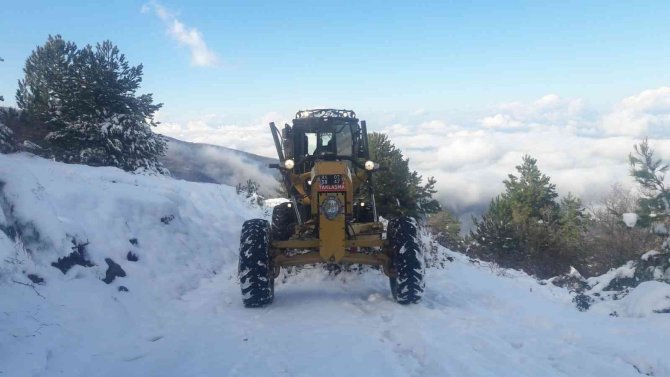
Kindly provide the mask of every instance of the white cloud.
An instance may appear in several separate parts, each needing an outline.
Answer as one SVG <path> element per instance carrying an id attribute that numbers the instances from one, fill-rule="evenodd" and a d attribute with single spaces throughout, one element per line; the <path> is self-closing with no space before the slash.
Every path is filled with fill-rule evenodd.
<path id="1" fill-rule="evenodd" d="M 525 153 L 537 158 L 542 171 L 549 175 L 556 184 L 561 195 L 571 192 L 582 197 L 586 201 L 597 200 L 614 182 L 633 183 L 628 176 L 627 156 L 641 137 L 648 135 L 659 156 L 670 160 L 670 123 L 665 123 L 670 112 L 670 87 L 644 92 L 621 101 L 612 112 L 600 114 L 589 108 L 584 100 L 564 98 L 549 94 L 529 103 L 513 102 L 499 106 L 494 113 L 480 118 L 478 128 L 457 126 L 438 120 L 427 122 L 433 127 L 424 127 L 428 123 L 394 125 L 384 128 L 390 138 L 410 159 L 410 165 L 424 176 L 436 176 L 439 198 L 449 206 L 464 209 L 486 205 L 491 198 L 504 190 L 502 182 L 514 170 Z M 622 114 L 627 115 L 638 132 L 630 133 L 603 132 L 601 125 L 617 117 L 623 119 Z"/>
<path id="2" fill-rule="evenodd" d="M 215 115 L 207 115 L 187 121 L 178 121 L 163 120 L 161 113 L 156 117 L 162 122 L 156 127 L 156 132 L 185 141 L 223 146 L 248 152 L 267 157 L 276 158 L 276 150 L 268 126 L 269 121 L 274 121 L 280 126 L 285 118 L 277 113 L 270 113 L 246 125 L 234 124 L 226 124 L 226 118 Z"/>
<path id="3" fill-rule="evenodd" d="M 628 173 L 627 157 L 642 134 L 616 134 L 603 130 L 600 126 L 624 109 L 631 112 L 634 119 L 653 117 L 644 129 L 657 132 L 649 135 L 651 145 L 664 160 L 670 160 L 670 127 L 658 127 L 670 112 L 667 108 L 670 89 L 663 88 L 646 92 L 622 100 L 611 112 L 600 114 L 588 108 L 582 99 L 565 99 L 551 94 L 527 103 L 507 103 L 488 113 L 462 125 L 453 124 L 441 119 L 425 121 L 421 117 L 399 123 L 395 117 L 368 121 L 368 129 L 384 131 L 410 160 L 411 167 L 425 177 L 435 176 L 437 180 L 438 197 L 448 206 L 464 213 L 484 208 L 491 198 L 503 191 L 502 181 L 519 165 L 524 154 L 529 154 L 538 159 L 539 168 L 552 178 L 562 196 L 572 192 L 588 202 L 599 198 L 615 182 L 633 185 Z M 270 113 L 245 125 L 227 124 L 225 118 L 210 116 L 179 123 L 167 121 L 160 126 L 158 131 L 183 140 L 221 145 L 275 158 L 276 152 L 267 125 L 268 121 L 275 121 L 278 126 L 291 119 L 291 115 Z"/>
<path id="4" fill-rule="evenodd" d="M 479 121 L 485 128 L 494 129 L 502 129 L 513 130 L 517 129 L 524 130 L 531 128 L 554 126 L 584 128 L 590 128 L 594 126 L 592 120 L 593 114 L 589 110 L 584 100 L 579 98 L 571 99 L 562 98 L 554 94 L 548 94 L 530 103 L 516 102 L 507 103 L 502 105 L 497 109 L 497 113 L 483 118 Z"/>
<path id="5" fill-rule="evenodd" d="M 670 87 L 662 87 L 657 89 L 646 90 L 636 95 L 626 98 L 616 105 L 613 111 L 605 116 L 602 121 L 601 127 L 607 134 L 618 135 L 647 136 L 661 135 L 670 136 Z"/>
<path id="6" fill-rule="evenodd" d="M 499 114 L 501 113 L 495 115 L 486 117 L 481 120 L 482 125 L 486 128 L 511 129 L 521 127 L 522 123 L 510 115 L 506 114 Z"/>
<path id="7" fill-rule="evenodd" d="M 142 13 L 147 13 L 152 11 L 157 17 L 161 19 L 167 28 L 167 32 L 169 36 L 180 44 L 187 47 L 190 51 L 192 64 L 196 66 L 209 67 L 219 65 L 219 58 L 206 44 L 202 34 L 198 29 L 189 27 L 183 23 L 170 11 L 158 3 L 153 1 L 144 5 L 141 8 Z"/>

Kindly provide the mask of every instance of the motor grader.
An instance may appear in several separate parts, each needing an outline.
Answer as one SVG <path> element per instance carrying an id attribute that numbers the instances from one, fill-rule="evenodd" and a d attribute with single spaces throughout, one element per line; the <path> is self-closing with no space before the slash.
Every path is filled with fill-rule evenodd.
<path id="1" fill-rule="evenodd" d="M 403 217 L 389 220 L 386 230 L 376 211 L 373 177 L 376 172 L 384 169 L 370 159 L 366 122 L 358 120 L 354 111 L 330 109 L 299 110 L 291 125 L 286 124 L 280 131 L 272 122 L 270 127 L 280 162 L 269 166 L 280 170 L 282 183 L 287 194 L 287 201 L 274 207 L 271 222 L 264 219 L 255 219 L 244 222 L 241 233 L 238 271 L 244 306 L 257 307 L 272 303 L 274 296 L 274 282 L 282 267 L 308 265 L 321 263 L 344 265 L 356 264 L 378 266 L 389 279 L 392 296 L 400 304 L 418 303 L 421 299 L 424 287 L 424 267 L 423 252 L 417 237 L 417 228 L 414 219 Z"/>

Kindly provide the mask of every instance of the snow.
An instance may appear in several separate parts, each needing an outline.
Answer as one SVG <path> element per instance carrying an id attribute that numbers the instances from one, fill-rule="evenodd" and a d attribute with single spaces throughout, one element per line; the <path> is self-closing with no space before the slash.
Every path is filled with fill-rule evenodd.
<path id="1" fill-rule="evenodd" d="M 636 264 L 632 261 L 630 261 L 625 264 L 617 268 L 611 270 L 604 274 L 599 276 L 589 278 L 586 280 L 589 287 L 592 288 L 587 292 L 591 294 L 603 292 L 602 291 L 607 288 L 614 279 L 633 278 L 636 270 Z"/>
<path id="2" fill-rule="evenodd" d="M 642 283 L 634 289 L 619 302 L 620 312 L 625 315 L 633 317 L 644 317 L 662 311 L 670 311 L 670 285 L 657 281 L 648 281 Z"/>
<path id="3" fill-rule="evenodd" d="M 575 267 L 571 266 L 569 271 L 568 276 L 573 277 L 579 279 L 583 279 L 583 277 L 581 274 Z"/>
<path id="4" fill-rule="evenodd" d="M 319 269 L 306 269 L 294 276 L 283 273 L 277 281 L 275 303 L 260 309 L 243 309 L 237 275 L 237 255 L 241 224 L 246 219 L 269 216 L 267 210 L 251 206 L 230 187 L 180 181 L 166 177 L 134 175 L 115 169 L 60 164 L 23 154 L 0 155 L 1 207 L 0 224 L 21 223 L 38 231 L 39 237 L 20 245 L 0 235 L 0 376 L 370 376 L 637 376 L 641 375 L 670 376 L 667 342 L 670 331 L 670 315 L 654 313 L 669 293 L 664 283 L 644 283 L 615 305 L 623 316 L 613 318 L 605 309 L 577 312 L 568 291 L 549 284 L 543 285 L 521 272 L 497 269 L 494 265 L 471 261 L 465 255 L 442 250 L 454 259 L 443 269 L 427 268 L 425 299 L 419 305 L 401 306 L 391 300 L 387 279 L 377 271 L 330 276 Z M 96 267 L 75 266 L 65 275 L 49 264 L 72 251 L 72 239 L 89 243 L 85 249 Z M 111 258 L 128 273 L 108 285 L 100 281 L 106 270 L 105 258 Z M 45 285 L 28 285 L 28 272 L 45 278 Z M 139 262 L 129 262 L 125 257 L 128 250 L 139 255 Z M 122 284 L 129 292 L 117 291 Z"/>
<path id="5" fill-rule="evenodd" d="M 630 228 L 634 227 L 637 223 L 638 219 L 638 215 L 635 213 L 624 213 L 622 217 L 624 222 L 626 226 Z"/>
<path id="6" fill-rule="evenodd" d="M 650 250 L 642 255 L 640 258 L 641 260 L 646 261 L 650 258 L 657 255 L 660 255 L 660 252 L 655 250 Z"/>

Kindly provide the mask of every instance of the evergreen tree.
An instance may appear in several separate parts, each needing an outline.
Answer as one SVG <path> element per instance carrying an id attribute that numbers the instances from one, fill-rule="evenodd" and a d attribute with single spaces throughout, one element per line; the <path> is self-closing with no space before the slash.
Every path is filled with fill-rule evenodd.
<path id="1" fill-rule="evenodd" d="M 76 71 L 74 64 L 77 53 L 77 46 L 72 42 L 66 42 L 60 35 L 50 36 L 44 46 L 38 46 L 27 59 L 24 69 L 24 80 L 19 80 L 16 98 L 18 107 L 26 111 L 29 115 L 47 123 L 53 130 L 62 127 L 68 113 L 73 110 L 66 107 L 72 105 L 78 88 L 75 81 Z"/>
<path id="2" fill-rule="evenodd" d="M 0 109 L 0 153 L 10 153 L 16 151 L 15 143 L 12 130 L 8 126 L 4 124 L 8 113 L 8 109 Z"/>
<path id="3" fill-rule="evenodd" d="M 4 101 L 4 97 L 0 94 L 0 102 Z M 0 62 L 4 62 L 4 60 L 1 56 L 0 58 Z"/>
<path id="4" fill-rule="evenodd" d="M 13 132 L 4 123 L 6 113 L 5 109 L 0 109 L 0 153 L 9 153 L 15 151 L 15 143 L 13 139 Z M 0 95 L 0 102 L 4 101 L 3 95 Z M 0 62 L 3 62 L 5 60 L 0 57 Z"/>
<path id="5" fill-rule="evenodd" d="M 489 260 L 493 260 L 505 267 L 511 267 L 516 265 L 522 261 L 523 257 L 520 248 L 520 240 L 513 222 L 511 201 L 503 196 L 498 196 L 491 200 L 487 211 L 480 220 L 474 219 L 475 228 L 471 233 L 471 237 L 477 244 L 469 251 L 473 251 L 476 256 Z"/>
<path id="6" fill-rule="evenodd" d="M 4 123 L 7 112 L 5 109 L 0 109 L 0 153 L 10 153 L 16 151 L 15 143 L 12 130 L 6 125 Z"/>
<path id="7" fill-rule="evenodd" d="M 425 185 L 421 185 L 422 178 L 418 175 L 418 181 L 415 186 L 417 189 L 417 202 L 418 208 L 420 212 L 429 214 L 432 213 L 439 213 L 442 209 L 440 204 L 437 200 L 433 198 L 433 195 L 437 193 L 435 186 L 437 182 L 434 177 L 429 177 Z"/>
<path id="8" fill-rule="evenodd" d="M 655 228 L 666 228 L 661 231 L 668 232 L 668 224 L 670 221 L 670 188 L 666 187 L 665 182 L 665 174 L 670 169 L 670 165 L 655 157 L 654 152 L 650 147 L 646 138 L 640 144 L 634 146 L 634 153 L 629 154 L 629 159 L 631 167 L 630 173 L 638 184 L 641 190 L 642 196 L 639 201 L 639 225 L 643 226 L 660 225 L 664 225 Z"/>
<path id="9" fill-rule="evenodd" d="M 560 245 L 558 251 L 560 259 L 568 261 L 569 264 L 585 263 L 589 256 L 585 250 L 587 234 L 591 220 L 590 216 L 586 212 L 581 200 L 570 192 L 568 195 L 560 200 L 559 207 L 558 229 L 557 233 Z"/>
<path id="10" fill-rule="evenodd" d="M 518 177 L 512 174 L 508 175 L 508 179 L 503 182 L 506 189 L 505 198 L 511 202 L 512 206 L 512 215 L 516 222 L 523 222 L 529 219 L 535 219 L 539 220 L 549 215 L 553 216 L 557 215 L 558 207 L 555 200 L 558 196 L 555 185 L 550 183 L 550 178 L 542 173 L 537 166 L 537 160 L 526 154 L 523 158 L 522 164 L 516 167 L 519 174 Z"/>
<path id="11" fill-rule="evenodd" d="M 440 210 L 440 204 L 431 196 L 437 192 L 434 188 L 436 181 L 432 176 L 426 184 L 422 184 L 422 177 L 415 171 L 411 171 L 409 167 L 409 160 L 405 159 L 400 150 L 390 140 L 386 134 L 376 132 L 369 134 L 369 142 L 370 158 L 381 165 L 385 170 L 374 173 L 373 180 L 378 213 L 385 218 L 391 218 L 405 215 L 417 217 Z"/>
<path id="12" fill-rule="evenodd" d="M 143 65 L 130 66 L 123 54 L 109 41 L 78 49 L 74 43 L 66 42 L 59 36 L 50 36 L 46 44 L 36 49 L 27 60 L 24 70 L 25 78 L 18 83 L 17 103 L 32 116 L 46 123 L 51 132 L 44 138 L 54 157 L 65 162 L 82 163 L 97 166 L 116 166 L 128 171 L 143 169 L 158 172 L 165 172 L 157 159 L 165 153 L 166 144 L 162 137 L 153 133 L 150 127 L 157 126 L 153 115 L 163 104 L 154 104 L 152 94 L 136 95 L 142 80 Z"/>
<path id="13" fill-rule="evenodd" d="M 451 212 L 445 209 L 442 209 L 432 214 L 428 215 L 426 223 L 432 233 L 440 244 L 452 250 L 458 250 L 463 248 L 463 241 L 460 234 L 461 230 L 461 225 L 459 220 L 453 216 Z"/>
<path id="14" fill-rule="evenodd" d="M 576 231 L 570 227 L 581 225 L 580 218 L 583 214 L 579 200 L 570 195 L 564 201 L 564 214 L 556 200 L 558 196 L 555 185 L 551 183 L 549 177 L 540 172 L 535 159 L 527 155 L 523 157 L 522 164 L 516 167 L 518 175 L 511 174 L 503 181 L 506 190 L 503 194 L 493 200 L 481 220 L 475 222 L 475 230 L 470 233 L 475 243 L 470 249 L 475 255 L 495 261 L 502 266 L 519 268 L 542 277 L 552 276 L 564 272 L 574 261 L 576 254 L 576 248 L 569 249 L 562 239 L 564 232 L 561 221 L 565 220 L 566 233 L 572 235 Z"/>
<path id="15" fill-rule="evenodd" d="M 559 220 L 561 231 L 561 238 L 563 242 L 571 248 L 577 248 L 582 239 L 587 227 L 589 219 L 581 200 L 570 193 L 567 196 L 561 199 L 559 207 Z"/>

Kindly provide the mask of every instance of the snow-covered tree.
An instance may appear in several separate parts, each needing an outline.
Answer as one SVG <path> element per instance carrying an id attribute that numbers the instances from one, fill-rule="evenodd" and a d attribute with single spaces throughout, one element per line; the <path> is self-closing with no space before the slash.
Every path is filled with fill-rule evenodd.
<path id="1" fill-rule="evenodd" d="M 15 151 L 15 144 L 13 138 L 13 132 L 3 122 L 3 115 L 4 114 L 0 113 L 0 153 L 10 153 Z"/>
<path id="2" fill-rule="evenodd" d="M 5 110 L 0 108 L 0 153 L 9 153 L 15 151 L 15 144 L 13 138 L 13 132 L 4 124 Z M 0 95 L 0 102 L 4 101 L 3 95 Z M 0 62 L 3 62 L 5 60 L 0 57 Z"/>
<path id="3" fill-rule="evenodd" d="M 43 46 L 38 46 L 27 59 L 24 68 L 24 78 L 19 81 L 19 87 L 16 94 L 17 106 L 35 118 L 48 123 L 50 127 L 57 129 L 63 125 L 65 118 L 73 109 L 66 107 L 76 102 L 75 95 L 76 74 L 74 64 L 77 53 L 77 46 L 72 42 L 67 42 L 59 35 L 54 36 L 50 35 Z"/>
<path id="4" fill-rule="evenodd" d="M 0 102 L 4 101 L 4 97 L 0 94 Z M 4 60 L 1 56 L 0 58 L 0 62 L 4 62 Z"/>
<path id="5" fill-rule="evenodd" d="M 639 144 L 634 146 L 634 153 L 629 154 L 629 159 L 631 168 L 630 172 L 632 176 L 638 184 L 642 195 L 639 201 L 639 224 L 643 226 L 650 226 L 655 233 L 666 236 L 670 235 L 670 187 L 666 186 L 665 179 L 665 175 L 670 169 L 670 164 L 664 163 L 663 160 L 654 156 L 654 152 L 649 145 L 646 138 Z M 664 243 L 664 248 L 670 252 L 670 238 Z"/>
<path id="6" fill-rule="evenodd" d="M 151 127 L 158 125 L 153 116 L 163 104 L 154 104 L 151 94 L 136 95 L 142 81 L 143 65 L 130 66 L 123 54 L 109 41 L 78 49 L 74 43 L 66 42 L 59 36 L 50 36 L 46 44 L 36 49 L 27 60 L 24 79 L 20 81 L 17 93 L 17 103 L 32 116 L 46 123 L 50 131 L 45 137 L 45 141 L 53 156 L 62 161 L 100 166 L 116 166 L 129 171 L 147 169 L 157 172 L 165 172 L 157 159 L 165 153 L 166 144 L 162 137 L 152 132 Z"/>

